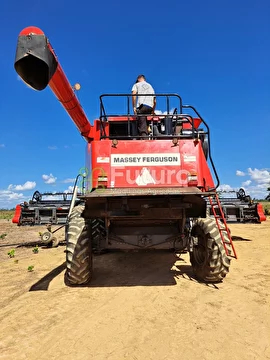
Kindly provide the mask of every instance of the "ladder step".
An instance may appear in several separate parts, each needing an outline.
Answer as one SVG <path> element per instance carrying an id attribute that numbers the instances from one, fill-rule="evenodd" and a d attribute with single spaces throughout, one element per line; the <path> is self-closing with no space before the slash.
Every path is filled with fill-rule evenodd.
<path id="1" fill-rule="evenodd" d="M 234 246 L 229 229 L 228 229 L 226 221 L 220 201 L 217 194 L 216 193 L 213 197 L 209 196 L 209 201 L 215 220 L 222 219 L 224 223 L 225 224 L 221 224 L 221 223 L 217 221 L 217 226 L 220 233 L 221 238 L 224 248 L 226 252 L 227 256 L 238 259 L 235 251 Z M 223 232 L 227 232 L 229 243 L 224 237 Z M 219 211 L 220 215 L 217 214 Z"/>

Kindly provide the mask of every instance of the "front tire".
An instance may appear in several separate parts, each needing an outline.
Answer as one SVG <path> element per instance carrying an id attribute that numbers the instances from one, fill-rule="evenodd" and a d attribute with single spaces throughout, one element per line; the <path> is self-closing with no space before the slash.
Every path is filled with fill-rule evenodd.
<path id="1" fill-rule="evenodd" d="M 221 282 L 229 272 L 230 260 L 226 254 L 222 240 L 215 219 L 208 217 L 204 219 L 201 218 L 196 221 L 192 229 L 191 233 L 193 240 L 193 244 L 192 251 L 190 251 L 190 260 L 195 274 L 198 279 L 207 282 Z M 228 236 L 224 230 L 223 235 L 228 248 L 230 247 L 230 242 Z M 225 225 L 220 224 L 221 227 Z"/>
<path id="2" fill-rule="evenodd" d="M 92 252 L 90 231 L 90 227 L 86 220 L 82 215 L 85 207 L 85 205 L 78 205 L 73 208 L 70 217 L 67 232 L 66 260 L 66 266 L 65 281 L 67 285 L 80 285 L 88 283 L 90 281 L 92 274 Z"/>

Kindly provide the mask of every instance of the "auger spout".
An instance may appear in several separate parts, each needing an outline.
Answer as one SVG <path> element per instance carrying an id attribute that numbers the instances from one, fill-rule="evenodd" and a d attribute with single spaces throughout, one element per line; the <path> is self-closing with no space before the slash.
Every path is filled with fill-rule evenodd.
<path id="1" fill-rule="evenodd" d="M 20 32 L 18 39 L 15 62 L 15 69 L 18 74 L 26 84 L 36 90 L 44 90 L 48 84 L 55 95 L 70 116 L 82 135 L 87 141 L 91 141 L 92 136 L 91 133 L 92 127 L 80 103 L 59 62 L 49 41 L 41 29 L 32 26 L 24 29 Z"/>

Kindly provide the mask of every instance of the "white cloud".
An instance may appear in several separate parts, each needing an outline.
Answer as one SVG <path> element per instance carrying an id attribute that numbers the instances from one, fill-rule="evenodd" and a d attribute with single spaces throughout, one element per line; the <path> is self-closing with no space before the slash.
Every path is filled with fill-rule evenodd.
<path id="1" fill-rule="evenodd" d="M 236 187 L 237 191 L 240 187 L 244 187 L 245 189 L 246 194 L 251 196 L 253 198 L 260 199 L 264 199 L 267 195 L 268 193 L 267 188 L 270 187 L 270 174 L 269 169 L 248 168 L 246 172 L 238 170 L 236 172 L 236 176 L 246 176 L 250 178 L 243 182 L 241 186 Z M 228 189 L 230 192 L 230 185 L 221 185 L 220 187 L 224 189 Z"/>
<path id="2" fill-rule="evenodd" d="M 17 203 L 20 203 L 24 201 L 28 200 L 22 193 L 18 193 L 8 190 L 0 190 L 0 209 L 9 209 L 15 207 Z"/>
<path id="3" fill-rule="evenodd" d="M 57 146 L 53 145 L 54 146 L 48 146 L 48 149 L 53 150 L 57 150 L 58 149 Z"/>
<path id="4" fill-rule="evenodd" d="M 0 190 L 0 197 L 1 201 L 3 199 L 11 200 L 15 199 L 19 199 L 23 197 L 23 194 L 21 193 L 16 193 L 12 191 L 8 190 Z"/>
<path id="5" fill-rule="evenodd" d="M 25 196 L 21 193 L 16 193 L 12 192 L 9 194 L 8 195 L 9 200 L 16 200 L 21 199 Z"/>
<path id="6" fill-rule="evenodd" d="M 269 171 L 264 169 L 260 170 L 256 168 L 254 170 L 250 168 L 248 168 L 248 174 L 250 175 L 251 179 L 255 181 L 255 182 L 262 183 L 270 183 L 270 173 Z"/>
<path id="7" fill-rule="evenodd" d="M 4 148 L 5 146 L 5 144 L 0 144 L 0 148 Z"/>
<path id="8" fill-rule="evenodd" d="M 75 182 L 75 178 L 68 178 L 62 181 L 64 183 L 74 183 Z"/>
<path id="9" fill-rule="evenodd" d="M 257 187 L 259 189 L 265 189 L 269 187 L 269 184 L 265 183 L 261 183 L 263 184 L 258 184 Z"/>
<path id="10" fill-rule="evenodd" d="M 235 191 L 235 189 L 233 189 L 230 185 L 226 184 L 221 184 L 217 189 L 217 191 L 221 191 L 228 192 Z"/>
<path id="11" fill-rule="evenodd" d="M 163 112 L 160 110 L 155 110 L 155 114 L 158 115 L 163 115 Z"/>
<path id="12" fill-rule="evenodd" d="M 43 174 L 42 177 L 45 183 L 48 184 L 52 184 L 56 182 L 57 178 L 58 177 L 54 177 L 51 173 L 50 175 Z"/>
<path id="13" fill-rule="evenodd" d="M 17 191 L 30 190 L 35 188 L 36 186 L 36 182 L 32 181 L 27 181 L 22 185 L 15 185 L 11 184 L 8 186 L 8 190 L 13 190 Z"/>
<path id="14" fill-rule="evenodd" d="M 68 193 L 72 193 L 73 191 L 73 186 L 69 186 L 68 189 L 67 189 L 63 192 Z"/>
<path id="15" fill-rule="evenodd" d="M 250 180 L 248 180 L 242 183 L 242 187 L 248 186 L 253 182 Z"/>
<path id="16" fill-rule="evenodd" d="M 245 191 L 246 195 L 250 195 L 252 197 L 250 198 L 260 199 L 264 199 L 266 197 L 267 193 L 265 190 L 265 188 L 261 188 L 257 185 L 253 186 L 250 186 L 246 188 L 245 187 Z"/>
<path id="17" fill-rule="evenodd" d="M 157 109 L 156 111 L 155 109 L 155 114 L 158 115 L 167 115 L 167 111 L 162 111 Z M 172 108 L 169 112 L 169 114 L 173 114 L 174 110 L 174 108 Z"/>
<path id="18" fill-rule="evenodd" d="M 222 192 L 225 193 L 220 196 L 225 197 L 231 197 L 231 194 L 228 193 L 237 192 L 240 188 L 240 187 L 244 188 L 246 195 L 250 195 L 252 199 L 253 198 L 258 199 L 263 199 L 267 196 L 268 192 L 266 190 L 265 184 L 261 184 L 249 185 L 253 183 L 252 182 L 251 180 L 247 180 L 247 181 L 242 183 L 242 185 L 237 187 L 233 187 L 227 184 L 223 184 L 218 187 L 217 190 Z"/>
<path id="19" fill-rule="evenodd" d="M 237 176 L 245 176 L 246 175 L 243 171 L 237 170 L 236 173 Z"/>

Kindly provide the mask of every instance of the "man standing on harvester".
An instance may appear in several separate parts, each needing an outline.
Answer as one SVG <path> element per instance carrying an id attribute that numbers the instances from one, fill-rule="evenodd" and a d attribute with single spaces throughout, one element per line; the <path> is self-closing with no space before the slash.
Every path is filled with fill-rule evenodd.
<path id="1" fill-rule="evenodd" d="M 134 114 L 143 115 L 141 114 L 149 115 L 154 114 L 155 109 L 156 105 L 156 96 L 150 96 L 155 94 L 153 87 L 148 83 L 147 83 L 144 75 L 139 75 L 135 83 L 132 88 L 132 102 L 133 106 Z M 144 137 L 148 137 L 147 116 L 138 116 L 138 131 L 140 136 Z M 136 103 L 136 98 L 137 100 L 137 106 Z"/>

